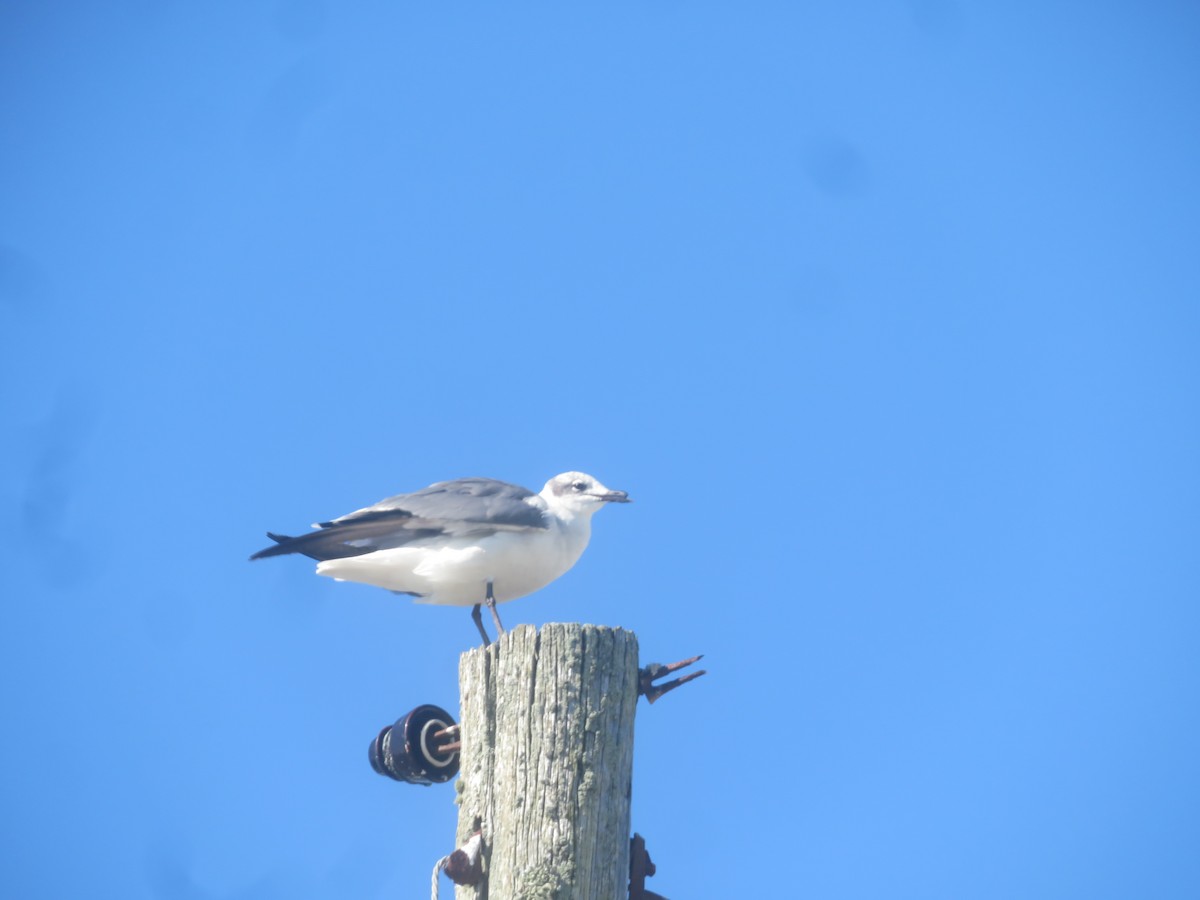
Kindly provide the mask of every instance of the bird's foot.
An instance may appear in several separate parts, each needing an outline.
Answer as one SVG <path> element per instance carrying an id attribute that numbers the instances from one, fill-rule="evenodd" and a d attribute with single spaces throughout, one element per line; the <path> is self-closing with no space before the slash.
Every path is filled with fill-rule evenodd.
<path id="1" fill-rule="evenodd" d="M 491 640 L 485 629 L 482 621 L 481 610 L 482 604 L 476 603 L 472 609 L 471 616 L 482 638 L 485 647 L 491 643 Z"/>
<path id="2" fill-rule="evenodd" d="M 496 605 L 496 600 L 494 596 L 493 583 L 489 581 L 487 585 L 487 592 L 485 602 L 490 612 L 496 627 L 498 636 L 506 632 L 500 620 Z"/>

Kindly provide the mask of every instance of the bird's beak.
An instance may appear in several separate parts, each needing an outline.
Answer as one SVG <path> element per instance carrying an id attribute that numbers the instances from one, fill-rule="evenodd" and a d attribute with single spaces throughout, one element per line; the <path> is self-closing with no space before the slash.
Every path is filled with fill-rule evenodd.
<path id="1" fill-rule="evenodd" d="M 611 502 L 627 503 L 632 502 L 625 491 L 612 490 L 607 492 L 593 495 L 602 501 Z"/>

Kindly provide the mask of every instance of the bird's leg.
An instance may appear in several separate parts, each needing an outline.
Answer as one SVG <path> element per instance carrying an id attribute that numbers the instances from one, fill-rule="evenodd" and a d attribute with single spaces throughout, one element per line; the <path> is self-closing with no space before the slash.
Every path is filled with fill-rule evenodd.
<path id="1" fill-rule="evenodd" d="M 472 607 L 471 616 L 481 635 L 485 646 L 489 645 L 491 641 L 483 625 L 481 614 L 481 608 L 482 604 L 478 603 Z"/>
<path id="2" fill-rule="evenodd" d="M 496 607 L 496 601 L 493 590 L 493 583 L 490 579 L 487 583 L 487 592 L 485 602 L 491 614 L 497 629 L 498 636 L 506 632 L 500 620 Z"/>

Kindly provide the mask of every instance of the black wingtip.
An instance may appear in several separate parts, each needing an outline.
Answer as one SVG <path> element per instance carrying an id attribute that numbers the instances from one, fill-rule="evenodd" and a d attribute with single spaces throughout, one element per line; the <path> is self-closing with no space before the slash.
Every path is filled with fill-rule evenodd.
<path id="1" fill-rule="evenodd" d="M 255 553 L 249 557 L 250 562 L 260 559 L 280 555 L 284 555 L 294 551 L 286 549 L 286 543 L 293 539 L 288 536 L 267 532 L 267 536 L 272 540 L 276 542 L 274 546 L 268 547 Z"/>

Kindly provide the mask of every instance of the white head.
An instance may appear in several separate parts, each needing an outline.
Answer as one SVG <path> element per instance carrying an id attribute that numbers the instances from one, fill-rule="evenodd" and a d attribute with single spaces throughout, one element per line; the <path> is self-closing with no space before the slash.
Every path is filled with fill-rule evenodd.
<path id="1" fill-rule="evenodd" d="M 589 517 L 605 504 L 610 502 L 631 503 L 625 491 L 611 490 L 590 475 L 575 471 L 559 474 L 547 482 L 540 495 L 552 508 L 571 515 L 584 515 Z"/>

